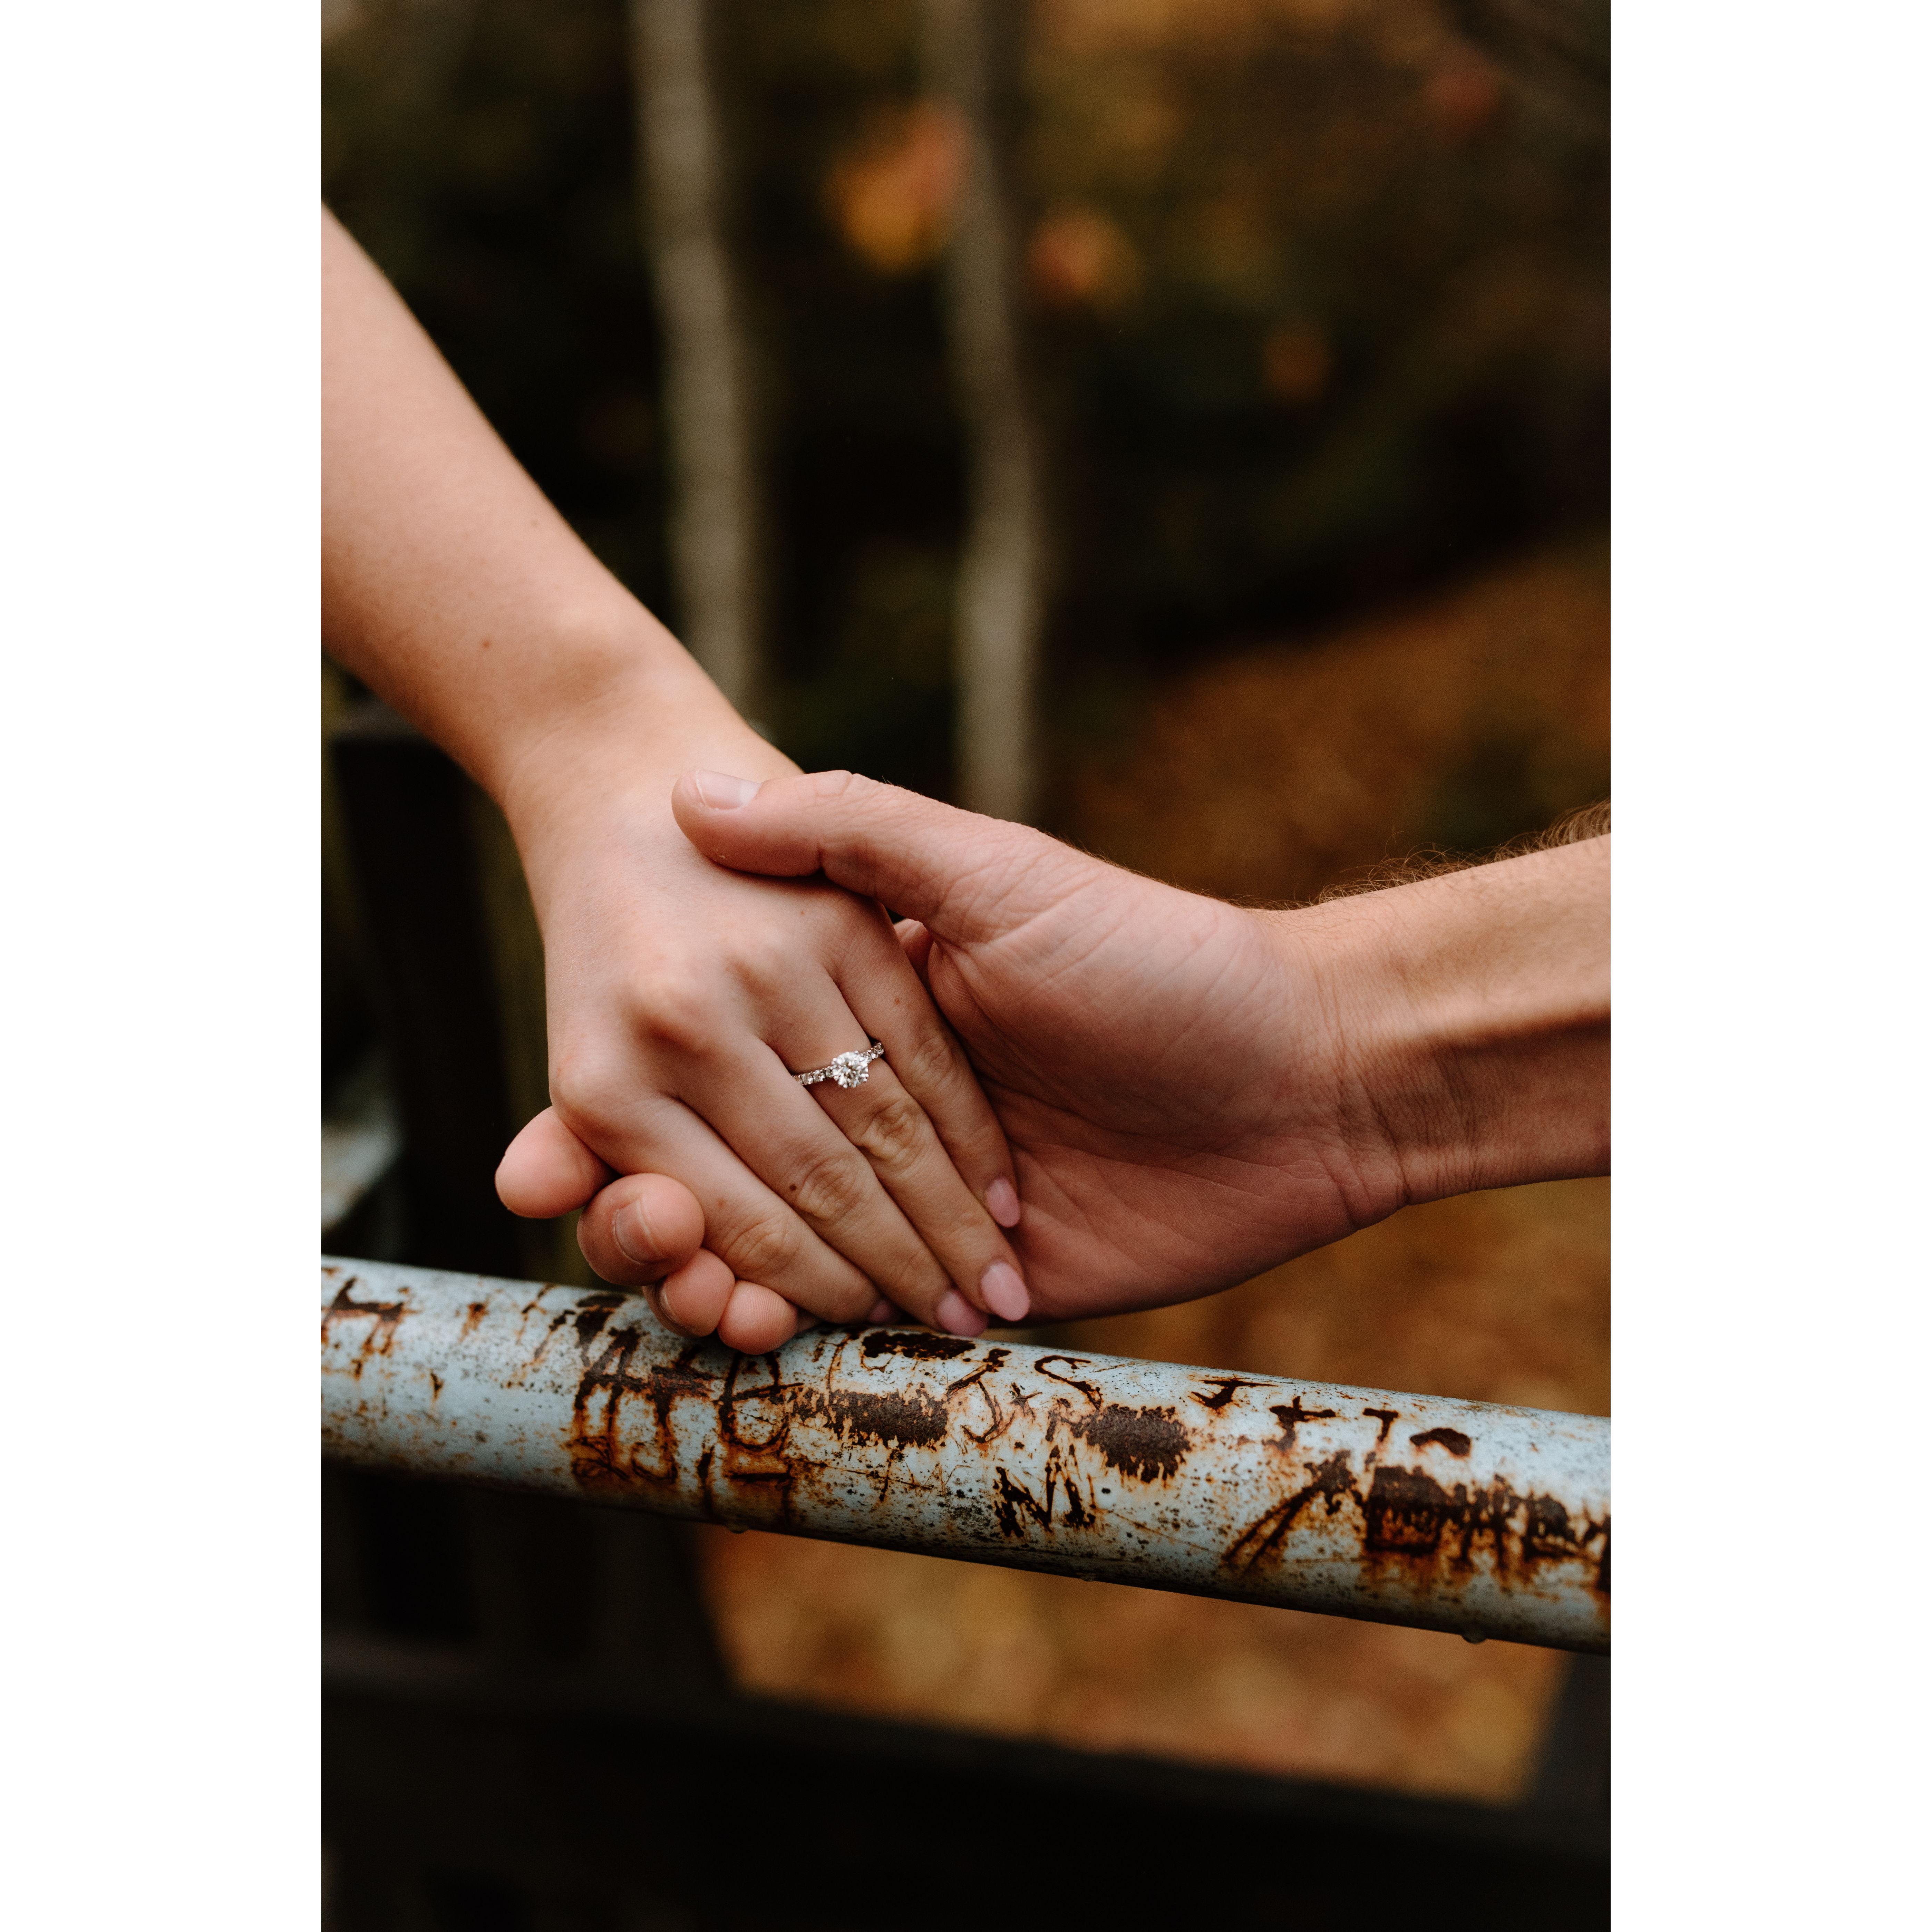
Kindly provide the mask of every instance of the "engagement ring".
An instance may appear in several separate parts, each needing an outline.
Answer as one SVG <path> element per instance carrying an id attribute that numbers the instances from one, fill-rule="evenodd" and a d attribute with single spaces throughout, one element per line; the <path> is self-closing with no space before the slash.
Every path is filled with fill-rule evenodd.
<path id="1" fill-rule="evenodd" d="M 805 1072 L 793 1072 L 791 1076 L 800 1085 L 808 1088 L 826 1079 L 833 1080 L 842 1089 L 850 1090 L 864 1084 L 868 1078 L 871 1063 L 884 1057 L 886 1050 L 883 1044 L 874 1039 L 866 1051 L 853 1051 L 840 1054 L 828 1064 Z"/>

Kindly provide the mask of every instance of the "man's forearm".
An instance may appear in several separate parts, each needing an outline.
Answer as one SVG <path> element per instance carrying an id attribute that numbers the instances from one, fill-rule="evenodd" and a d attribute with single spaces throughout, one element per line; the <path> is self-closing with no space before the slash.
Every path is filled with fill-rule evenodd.
<path id="1" fill-rule="evenodd" d="M 1418 1201 L 1486 1187 L 1609 1171 L 1609 840 L 1607 836 L 1270 918 L 1282 939 L 1321 975 L 1360 1106 L 1400 1160 L 1406 1197 Z"/>
<path id="2" fill-rule="evenodd" d="M 542 818 L 579 782 L 608 785 L 618 766 L 658 764 L 668 771 L 708 754 L 764 760 L 763 776 L 791 769 L 746 726 L 670 634 L 592 555 L 512 457 L 388 284 L 332 216 L 323 214 L 323 641 L 333 655 L 443 744 L 514 815 Z"/>

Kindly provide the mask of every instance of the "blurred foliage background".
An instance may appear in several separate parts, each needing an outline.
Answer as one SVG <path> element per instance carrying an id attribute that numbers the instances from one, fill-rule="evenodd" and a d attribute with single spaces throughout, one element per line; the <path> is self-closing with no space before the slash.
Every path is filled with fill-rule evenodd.
<path id="1" fill-rule="evenodd" d="M 1054 578 L 1042 695 L 1043 823 L 1094 850 L 1180 884 L 1238 898 L 1292 901 L 1414 845 L 1485 848 L 1608 793 L 1606 6 L 1543 10 L 1576 31 L 1552 40 L 1518 0 L 1036 0 L 1028 16 L 1021 165 L 1026 317 L 1050 474 Z M 718 46 L 762 430 L 771 734 L 807 767 L 844 764 L 944 796 L 952 787 L 952 599 L 963 512 L 962 442 L 946 358 L 938 265 L 959 175 L 950 124 L 921 96 L 912 0 L 724 0 Z M 671 622 L 660 342 L 637 192 L 637 107 L 621 0 L 337 0 L 325 8 L 325 189 L 536 478 L 614 571 Z M 712 1614 L 740 1681 L 777 1694 L 1010 1731 L 1502 1800 L 1524 1789 L 1561 1663 L 1545 1652 L 770 1538 L 715 1536 L 704 1556 Z M 1204 1364 L 1599 1412 L 1608 1406 L 1606 1188 L 1582 1182 L 1434 1204 L 1204 1304 L 1064 1331 L 1066 1342 Z"/>
<path id="2" fill-rule="evenodd" d="M 1078 766 L 1118 742 L 1160 680 L 1260 642 L 1295 641 L 1602 520 L 1606 494 L 1607 283 L 1606 126 L 1587 98 L 1520 84 L 1432 0 L 1038 0 L 1030 16 L 1021 182 L 1030 322 L 1052 472 L 1056 588 L 1047 644 L 1048 821 L 1070 827 Z M 920 100 L 910 0 L 732 0 L 719 47 L 764 440 L 774 736 L 808 766 L 843 764 L 944 794 L 950 785 L 949 608 L 961 517 L 961 448 L 942 342 L 936 263 L 956 182 L 943 123 Z M 326 50 L 324 184 L 330 202 L 395 281 L 520 458 L 616 574 L 676 627 L 666 566 L 658 333 L 635 192 L 635 104 L 620 0 L 338 0 Z"/>

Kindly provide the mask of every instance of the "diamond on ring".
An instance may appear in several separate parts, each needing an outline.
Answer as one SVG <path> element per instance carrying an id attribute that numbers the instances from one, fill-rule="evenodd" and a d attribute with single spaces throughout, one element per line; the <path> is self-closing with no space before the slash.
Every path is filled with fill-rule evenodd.
<path id="1" fill-rule="evenodd" d="M 850 1090 L 865 1084 L 869 1076 L 872 1062 L 884 1058 L 886 1049 L 882 1043 L 874 1039 L 865 1051 L 851 1051 L 838 1055 L 829 1064 L 808 1072 L 793 1072 L 791 1076 L 801 1085 L 808 1088 L 829 1078 L 835 1082 L 842 1090 Z"/>

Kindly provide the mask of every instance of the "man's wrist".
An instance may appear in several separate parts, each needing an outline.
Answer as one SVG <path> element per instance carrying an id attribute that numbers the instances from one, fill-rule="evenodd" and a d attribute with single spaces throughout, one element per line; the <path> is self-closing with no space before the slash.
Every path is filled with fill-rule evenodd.
<path id="1" fill-rule="evenodd" d="M 1608 838 L 1603 838 L 1269 917 L 1302 972 L 1315 974 L 1330 1027 L 1344 1101 L 1400 1176 L 1400 1204 L 1478 1189 L 1608 1171 Z"/>

